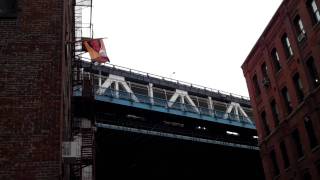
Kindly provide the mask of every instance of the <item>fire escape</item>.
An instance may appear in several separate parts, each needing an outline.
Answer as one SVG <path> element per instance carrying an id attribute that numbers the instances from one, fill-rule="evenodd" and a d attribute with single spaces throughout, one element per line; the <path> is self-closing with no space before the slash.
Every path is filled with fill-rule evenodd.
<path id="1" fill-rule="evenodd" d="M 68 159 L 70 166 L 70 180 L 95 180 L 95 143 L 94 136 L 95 132 L 93 110 L 88 108 L 84 116 L 82 117 L 76 117 L 73 115 L 72 126 L 72 134 L 73 140 L 69 142 L 65 142 L 64 153 L 65 159 Z M 73 44 L 72 74 L 72 89 L 82 88 L 88 91 L 83 91 L 83 95 L 81 100 L 87 107 L 92 107 L 93 100 L 91 88 L 92 88 L 92 81 L 90 77 L 85 77 L 82 75 L 81 66 L 82 57 L 83 53 L 81 40 L 85 37 L 88 38 L 93 38 L 93 31 L 91 19 L 92 15 L 92 0 L 74 0 L 74 36 L 75 40 Z M 75 109 L 73 109 L 73 113 L 74 114 Z"/>

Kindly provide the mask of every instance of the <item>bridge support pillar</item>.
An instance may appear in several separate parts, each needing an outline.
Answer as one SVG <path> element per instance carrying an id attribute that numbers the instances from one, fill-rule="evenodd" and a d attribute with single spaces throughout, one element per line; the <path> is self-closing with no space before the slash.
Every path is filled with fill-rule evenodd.
<path id="1" fill-rule="evenodd" d="M 154 99 L 153 92 L 153 85 L 154 84 L 150 83 L 148 85 L 148 95 L 150 99 L 150 102 L 153 106 L 154 102 L 154 100 L 153 97 Z"/>
<path id="2" fill-rule="evenodd" d="M 213 104 L 212 99 L 211 97 L 208 97 L 208 106 L 211 116 L 215 115 L 214 114 L 214 108 Z"/>

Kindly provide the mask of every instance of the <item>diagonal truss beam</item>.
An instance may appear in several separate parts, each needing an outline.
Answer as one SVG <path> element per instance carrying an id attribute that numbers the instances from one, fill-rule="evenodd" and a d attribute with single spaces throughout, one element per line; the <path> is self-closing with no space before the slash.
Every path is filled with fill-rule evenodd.
<path id="1" fill-rule="evenodd" d="M 131 89 L 126 82 L 124 77 L 119 76 L 110 74 L 108 78 L 109 79 L 106 79 L 104 83 L 101 85 L 97 91 L 98 92 L 96 93 L 101 95 L 105 93 L 106 89 L 110 87 L 112 83 L 115 83 L 116 96 L 118 99 L 119 95 L 119 84 L 121 84 L 124 88 L 126 92 L 130 93 L 132 98 L 135 102 L 139 102 L 138 98 L 136 97 L 134 93 Z"/>
<path id="2" fill-rule="evenodd" d="M 177 89 L 176 90 L 176 91 L 170 99 L 167 106 L 172 107 L 174 103 L 175 103 L 179 96 L 181 99 L 181 103 L 184 104 L 186 100 L 192 107 L 196 112 L 200 113 L 199 109 L 197 107 L 193 101 L 188 94 L 188 92 Z"/>
<path id="3" fill-rule="evenodd" d="M 239 111 L 241 115 L 245 117 L 245 119 L 251 123 L 252 123 L 252 122 L 246 113 L 240 105 L 239 103 L 231 102 L 228 107 L 224 115 L 224 119 L 227 119 L 229 114 L 233 111 L 231 110 L 234 110 L 235 119 L 240 121 L 239 115 Z"/>

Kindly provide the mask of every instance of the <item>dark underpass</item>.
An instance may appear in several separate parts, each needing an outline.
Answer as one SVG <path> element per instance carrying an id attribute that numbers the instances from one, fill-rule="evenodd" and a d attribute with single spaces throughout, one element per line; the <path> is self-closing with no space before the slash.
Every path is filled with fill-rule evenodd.
<path id="1" fill-rule="evenodd" d="M 96 176 L 98 180 L 111 179 L 174 179 L 191 179 L 202 179 L 231 180 L 235 179 L 244 180 L 260 180 L 264 179 L 259 155 L 259 151 L 218 145 L 157 136 L 100 128 L 98 128 L 96 134 Z"/>

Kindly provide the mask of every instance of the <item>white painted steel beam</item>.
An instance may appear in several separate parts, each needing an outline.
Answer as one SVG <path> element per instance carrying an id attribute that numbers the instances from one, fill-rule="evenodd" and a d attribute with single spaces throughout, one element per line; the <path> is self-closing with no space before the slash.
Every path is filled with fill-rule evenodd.
<path id="1" fill-rule="evenodd" d="M 252 123 L 252 122 L 248 116 L 240 105 L 239 103 L 231 102 L 228 107 L 224 115 L 224 119 L 227 119 L 229 114 L 233 111 L 231 110 L 234 110 L 235 119 L 240 121 L 239 114 L 239 110 L 240 112 L 240 113 L 245 119 L 251 123 Z"/>
<path id="2" fill-rule="evenodd" d="M 150 99 L 151 104 L 153 105 L 154 103 L 153 88 L 153 84 L 151 83 L 149 83 L 147 87 L 148 87 L 148 95 Z"/>
<path id="3" fill-rule="evenodd" d="M 99 72 L 99 83 L 100 87 L 97 91 L 97 94 L 101 95 L 105 93 L 106 89 L 109 88 L 114 82 L 116 92 L 115 96 L 119 99 L 119 85 L 120 85 L 124 88 L 126 92 L 130 93 L 131 97 L 135 102 L 139 102 L 138 98 L 137 98 L 132 90 L 129 86 L 124 77 L 111 74 L 109 76 L 105 81 L 101 84 L 101 72 Z M 172 95 L 170 99 L 168 100 L 166 91 L 164 90 L 165 94 L 168 101 L 168 107 L 170 108 L 176 103 L 179 98 L 181 99 L 179 103 L 182 105 L 186 104 L 186 103 L 192 107 L 197 113 L 201 113 L 200 112 L 197 106 L 194 102 L 189 96 L 187 91 L 176 89 L 176 92 Z M 223 117 L 225 119 L 227 119 L 229 114 L 233 112 L 234 116 L 233 118 L 239 121 L 240 121 L 240 115 L 244 117 L 244 120 L 249 121 L 251 124 L 252 122 L 246 113 L 240 105 L 241 104 L 234 102 L 232 102 L 228 105 L 226 105 L 226 110 Z M 154 99 L 153 84 L 149 83 L 147 87 L 148 87 L 148 95 L 150 99 L 151 104 L 154 104 Z M 213 101 L 211 97 L 208 97 L 207 102 L 208 100 L 208 108 L 212 114 L 213 116 L 214 112 L 214 108 Z"/>
<path id="4" fill-rule="evenodd" d="M 191 98 L 189 97 L 188 92 L 177 89 L 176 90 L 176 91 L 170 99 L 167 106 L 172 107 L 174 103 L 175 103 L 179 96 L 181 99 L 181 103 L 184 104 L 185 104 L 185 100 L 190 104 L 195 111 L 199 113 L 199 111 L 197 107 Z"/>
<path id="5" fill-rule="evenodd" d="M 136 102 L 139 102 L 138 98 L 136 97 L 131 89 L 126 82 L 124 77 L 110 74 L 106 81 L 101 85 L 97 91 L 98 94 L 101 94 L 105 93 L 106 89 L 110 87 L 112 83 L 115 83 L 116 96 L 118 99 L 119 95 L 119 84 L 121 84 L 127 92 L 131 94 L 131 98 Z"/>

